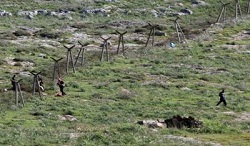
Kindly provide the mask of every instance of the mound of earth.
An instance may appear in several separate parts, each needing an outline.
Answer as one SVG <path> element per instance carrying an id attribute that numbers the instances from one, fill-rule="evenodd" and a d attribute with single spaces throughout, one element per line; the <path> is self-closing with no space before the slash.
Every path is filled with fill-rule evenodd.
<path id="1" fill-rule="evenodd" d="M 191 128 L 198 128 L 202 127 L 203 123 L 201 121 L 197 120 L 193 117 L 192 116 L 186 117 L 182 117 L 178 115 L 176 115 L 171 118 L 160 121 L 161 120 L 148 120 L 138 121 L 137 124 L 144 125 L 150 128 L 161 128 L 165 127 L 170 128 L 179 128 L 179 129 L 184 127 Z"/>

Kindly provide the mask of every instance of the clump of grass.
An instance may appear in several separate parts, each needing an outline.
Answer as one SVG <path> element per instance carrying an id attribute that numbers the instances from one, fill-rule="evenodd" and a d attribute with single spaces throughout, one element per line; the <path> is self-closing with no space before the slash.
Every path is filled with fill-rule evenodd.
<path id="1" fill-rule="evenodd" d="M 16 30 L 15 32 L 12 33 L 16 36 L 29 36 L 33 35 L 29 32 L 21 29 L 20 30 Z"/>
<path id="2" fill-rule="evenodd" d="M 44 29 L 42 30 L 41 30 L 37 32 L 36 33 L 35 35 L 45 38 L 52 39 L 56 39 L 61 37 L 62 35 L 62 33 L 54 30 L 53 29 L 49 30 L 51 29 Z"/>

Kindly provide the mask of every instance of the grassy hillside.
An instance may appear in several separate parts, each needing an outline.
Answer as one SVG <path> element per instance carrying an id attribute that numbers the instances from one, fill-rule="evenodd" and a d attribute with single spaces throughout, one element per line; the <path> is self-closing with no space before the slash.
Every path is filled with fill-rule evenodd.
<path id="1" fill-rule="evenodd" d="M 232 145 L 247 146 L 250 141 L 250 107 L 249 103 L 250 97 L 249 55 L 250 23 L 247 11 L 247 0 L 241 1 L 243 19 L 234 20 L 234 3 L 229 4 L 225 23 L 214 24 L 220 11 L 220 3 L 213 0 L 207 0 L 205 5 L 194 5 L 191 0 L 179 1 L 158 0 L 147 2 L 140 0 L 134 1 L 74 0 L 42 1 L 38 0 L 14 1 L 1 0 L 0 10 L 13 14 L 9 16 L 0 16 L 0 90 L 0 106 L 1 112 L 0 131 L 0 145 L 159 145 L 191 145 Z M 199 128 L 151 128 L 135 123 L 141 120 L 162 120 L 170 118 L 176 115 L 185 116 L 192 116 L 203 122 L 203 126 Z M 67 51 L 64 46 L 75 46 L 72 50 L 73 59 L 75 59 L 80 48 L 78 41 L 90 44 L 85 47 L 85 59 L 82 67 L 78 61 L 75 74 L 71 66 L 69 68 L 69 73 L 66 73 L 66 57 Z M 66 84 L 65 91 L 67 95 L 60 97 L 54 95 L 60 90 L 56 85 L 56 80 L 52 78 L 54 62 L 51 58 L 61 59 L 60 64 L 61 76 Z M 15 93 L 10 90 L 6 92 L 2 89 L 11 89 L 10 80 L 14 73 L 18 79 L 23 79 L 20 83 L 26 106 L 15 106 Z M 188 8 L 194 13 L 180 16 L 179 22 L 187 39 L 187 43 L 178 43 L 177 35 L 172 21 L 181 10 Z M 32 95 L 32 88 L 33 78 L 32 71 L 40 72 L 45 84 L 45 94 L 40 98 L 38 94 Z M 110 61 L 100 61 L 101 47 L 102 41 L 101 37 L 106 38 L 110 37 Z M 149 33 L 148 23 L 157 25 L 154 46 L 151 46 L 151 38 L 148 47 L 144 47 Z M 125 46 L 125 53 L 116 54 L 119 37 L 115 30 L 122 32 L 128 31 L 124 36 Z M 228 106 L 215 106 L 219 99 L 218 95 L 223 87 L 225 90 Z M 168 45 L 171 40 L 177 46 L 172 48 Z M 31 13 L 36 10 L 47 10 L 37 14 Z M 29 11 L 29 14 L 21 15 L 19 11 Z M 67 120 L 67 116 L 73 118 Z"/>

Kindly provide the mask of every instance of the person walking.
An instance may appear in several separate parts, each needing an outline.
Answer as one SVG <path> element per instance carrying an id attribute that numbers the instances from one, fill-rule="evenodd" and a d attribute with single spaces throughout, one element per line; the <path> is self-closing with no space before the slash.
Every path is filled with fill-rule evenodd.
<path id="1" fill-rule="evenodd" d="M 43 81 L 41 77 L 38 77 L 38 85 L 42 92 L 43 90 L 44 92 L 44 85 Z"/>
<path id="2" fill-rule="evenodd" d="M 219 94 L 220 100 L 219 98 L 219 102 L 215 105 L 217 106 L 221 103 L 223 102 L 225 107 L 227 106 L 227 102 L 226 101 L 224 93 L 225 94 L 224 92 L 226 91 L 223 89 L 222 90 Z"/>
<path id="3" fill-rule="evenodd" d="M 66 95 L 65 91 L 64 93 L 64 88 L 65 86 L 64 81 L 60 78 L 58 78 L 57 86 L 58 85 L 59 86 L 62 97 L 64 95 Z"/>

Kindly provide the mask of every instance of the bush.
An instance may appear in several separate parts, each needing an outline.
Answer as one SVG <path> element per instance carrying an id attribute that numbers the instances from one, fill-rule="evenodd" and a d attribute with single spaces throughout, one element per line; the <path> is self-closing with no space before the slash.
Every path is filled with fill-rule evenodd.
<path id="1" fill-rule="evenodd" d="M 62 35 L 62 33 L 60 32 L 58 32 L 54 30 L 53 30 L 44 29 L 40 31 L 35 34 L 37 36 L 38 36 L 51 39 L 56 39 L 61 37 Z"/>
<path id="2" fill-rule="evenodd" d="M 29 32 L 24 30 L 18 30 L 12 33 L 16 36 L 29 36 L 33 35 Z"/>

